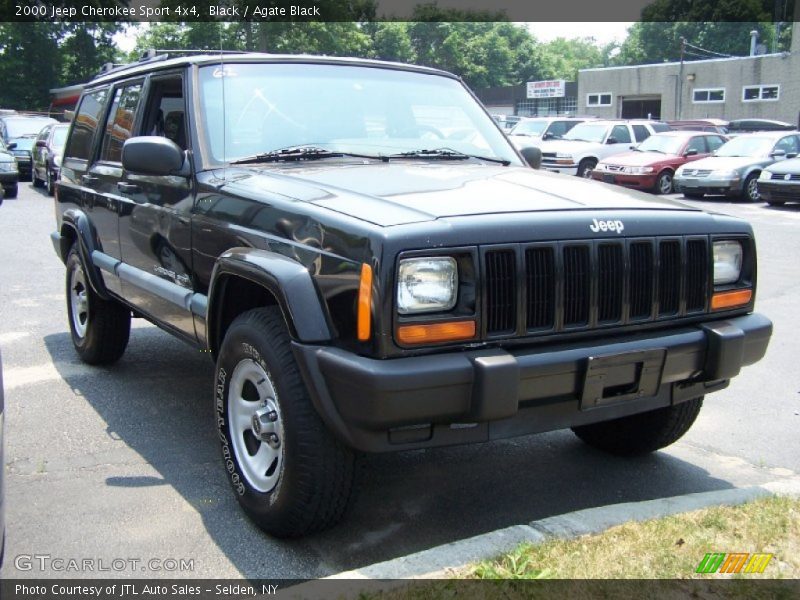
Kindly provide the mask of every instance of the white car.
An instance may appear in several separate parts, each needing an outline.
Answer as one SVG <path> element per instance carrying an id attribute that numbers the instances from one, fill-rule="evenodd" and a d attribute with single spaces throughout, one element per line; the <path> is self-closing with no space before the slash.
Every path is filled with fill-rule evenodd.
<path id="1" fill-rule="evenodd" d="M 592 171 L 599 161 L 613 155 L 630 151 L 637 144 L 654 133 L 671 130 L 666 123 L 656 121 L 634 120 L 630 121 L 618 120 L 591 120 L 576 125 L 559 140 L 544 141 L 539 146 L 542 152 L 542 169 L 589 178 Z"/>
<path id="2" fill-rule="evenodd" d="M 577 124 L 585 122 L 588 118 L 566 117 L 534 117 L 532 118 L 525 118 L 516 125 L 509 133 L 509 138 L 516 148 L 520 150 L 533 146 L 539 147 L 543 141 L 561 138 Z"/>

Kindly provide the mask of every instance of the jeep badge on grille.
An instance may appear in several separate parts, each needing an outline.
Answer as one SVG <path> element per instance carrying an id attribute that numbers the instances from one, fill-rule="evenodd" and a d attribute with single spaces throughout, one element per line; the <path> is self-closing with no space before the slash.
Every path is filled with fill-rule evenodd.
<path id="1" fill-rule="evenodd" d="M 616 231 L 616 233 L 621 234 L 624 229 L 624 225 L 622 221 L 616 220 L 598 221 L 597 219 L 593 219 L 593 223 L 589 226 L 590 230 L 596 233 L 602 231 Z"/>

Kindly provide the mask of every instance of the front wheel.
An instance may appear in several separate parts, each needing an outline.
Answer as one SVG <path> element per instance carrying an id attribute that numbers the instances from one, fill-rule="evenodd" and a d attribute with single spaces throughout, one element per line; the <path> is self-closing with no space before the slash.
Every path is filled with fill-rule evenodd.
<path id="1" fill-rule="evenodd" d="M 40 188 L 44 186 L 44 181 L 37 176 L 37 173 L 36 168 L 33 168 L 31 174 L 32 172 L 32 181 L 33 187 L 38 188 Z"/>
<path id="2" fill-rule="evenodd" d="M 131 316 L 130 310 L 120 303 L 113 300 L 104 300 L 97 295 L 91 287 L 76 243 L 72 247 L 67 257 L 66 292 L 67 310 L 72 341 L 76 350 L 84 362 L 95 365 L 110 364 L 116 361 L 123 355 L 129 339 Z"/>
<path id="3" fill-rule="evenodd" d="M 354 453 L 330 433 L 314 408 L 292 353 L 289 336 L 280 310 L 276 306 L 249 310 L 235 319 L 226 334 L 219 352 L 216 368 L 215 399 L 216 419 L 225 468 L 237 499 L 246 514 L 264 531 L 278 537 L 295 537 L 322 530 L 334 525 L 341 519 L 348 505 L 353 485 Z"/>
<path id="4" fill-rule="evenodd" d="M 15 184 L 12 186 L 4 189 L 6 198 L 16 198 L 18 194 L 18 186 L 19 185 Z"/>
<path id="5" fill-rule="evenodd" d="M 53 177 L 51 172 L 48 168 L 46 171 L 46 190 L 48 195 L 53 196 L 55 190 Z"/>
<path id="6" fill-rule="evenodd" d="M 592 176 L 592 172 L 596 166 L 598 161 L 594 159 L 583 159 L 579 164 L 577 175 L 583 178 L 590 179 Z"/>
<path id="7" fill-rule="evenodd" d="M 591 446 L 609 453 L 621 456 L 633 456 L 646 454 L 656 451 L 672 444 L 685 434 L 693 424 L 702 406 L 703 396 L 680 404 L 603 422 L 571 428 L 574 433 L 583 441 Z"/>
<path id="8" fill-rule="evenodd" d="M 656 180 L 655 188 L 655 192 L 662 195 L 669 194 L 673 191 L 673 174 L 669 171 L 662 171 L 658 176 Z"/>
<path id="9" fill-rule="evenodd" d="M 751 173 L 746 179 L 743 186 L 742 195 L 742 199 L 748 202 L 758 202 L 760 199 L 760 194 L 757 187 L 758 173 Z"/>

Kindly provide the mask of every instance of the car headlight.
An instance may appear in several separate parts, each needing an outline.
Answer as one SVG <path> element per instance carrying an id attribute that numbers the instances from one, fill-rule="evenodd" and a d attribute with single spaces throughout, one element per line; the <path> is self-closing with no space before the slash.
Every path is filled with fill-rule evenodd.
<path id="1" fill-rule="evenodd" d="M 60 167 L 62 162 L 62 155 L 58 154 L 53 157 L 53 161 L 54 165 Z"/>
<path id="2" fill-rule="evenodd" d="M 8 161 L 6 162 L 0 162 L 0 172 L 13 172 L 17 171 L 17 163 L 14 161 Z"/>
<path id="3" fill-rule="evenodd" d="M 772 174 L 770 171 L 764 170 L 760 172 L 759 176 L 759 180 L 768 180 L 771 178 Z"/>
<path id="4" fill-rule="evenodd" d="M 729 284 L 738 281 L 741 271 L 743 254 L 741 243 L 736 241 L 718 241 L 713 243 L 714 279 L 714 285 Z"/>
<path id="5" fill-rule="evenodd" d="M 722 179 L 738 179 L 738 173 L 733 170 L 714 170 L 710 175 L 711 178 Z"/>
<path id="6" fill-rule="evenodd" d="M 640 167 L 624 167 L 623 172 L 627 174 L 639 175 L 648 174 L 653 172 L 653 167 L 644 167 L 638 166 Z"/>
<path id="7" fill-rule="evenodd" d="M 449 310 L 456 304 L 458 285 L 458 277 L 456 261 L 450 257 L 407 258 L 400 261 L 397 294 L 398 313 L 403 314 L 411 314 Z"/>

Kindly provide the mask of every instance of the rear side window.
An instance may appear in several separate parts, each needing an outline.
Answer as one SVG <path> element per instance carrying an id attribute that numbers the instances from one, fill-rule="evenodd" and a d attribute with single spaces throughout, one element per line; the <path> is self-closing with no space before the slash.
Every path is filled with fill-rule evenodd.
<path id="1" fill-rule="evenodd" d="M 645 126 L 641 125 L 633 125 L 634 134 L 637 142 L 643 141 L 650 136 L 650 132 Z"/>
<path id="2" fill-rule="evenodd" d="M 73 128 L 65 150 L 65 156 L 80 159 L 88 160 L 91 154 L 93 138 L 99 122 L 101 120 L 108 90 L 103 88 L 84 95 L 81 101 L 80 106 L 74 118 Z"/>
<path id="3" fill-rule="evenodd" d="M 131 137 L 134 120 L 141 92 L 141 84 L 137 83 L 116 90 L 111 110 L 109 115 L 102 146 L 100 160 L 120 163 L 122 147 L 125 141 Z"/>

